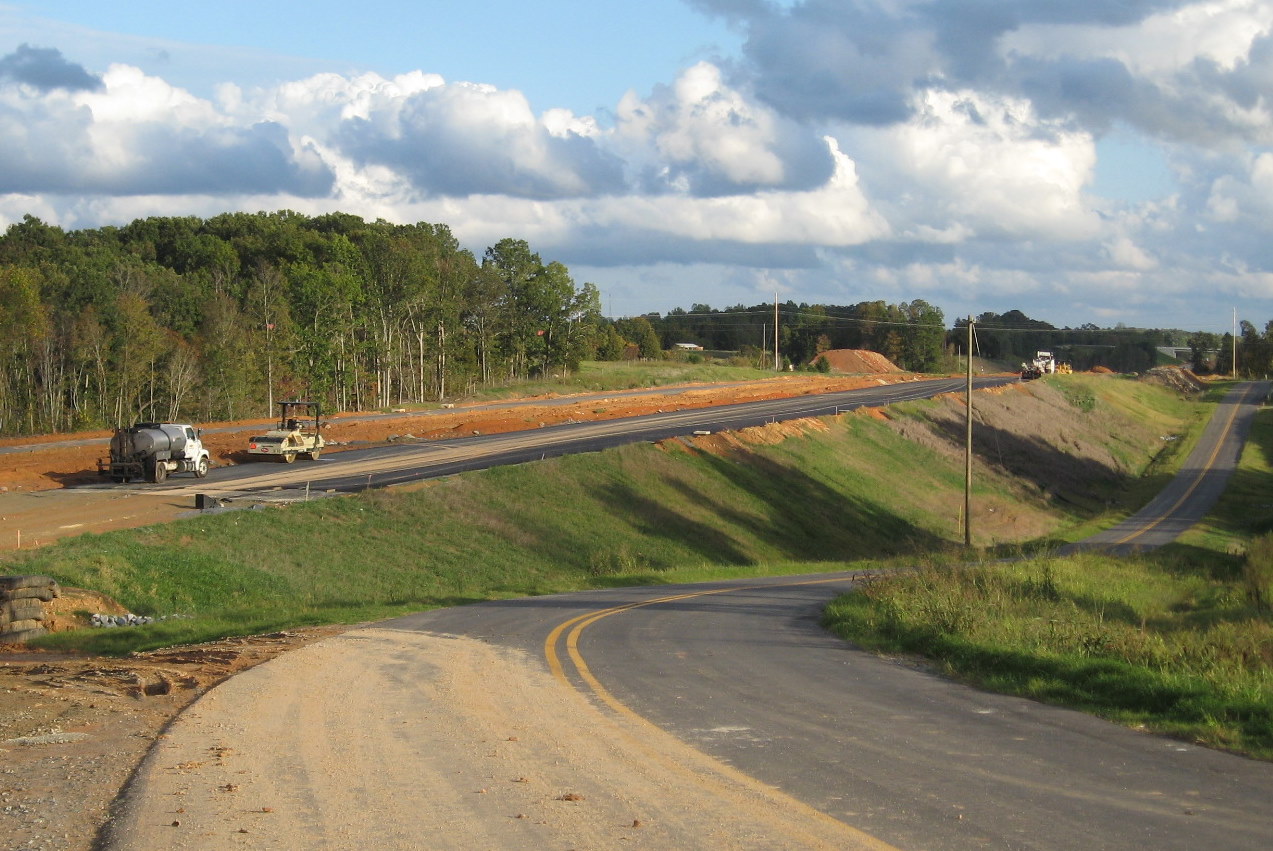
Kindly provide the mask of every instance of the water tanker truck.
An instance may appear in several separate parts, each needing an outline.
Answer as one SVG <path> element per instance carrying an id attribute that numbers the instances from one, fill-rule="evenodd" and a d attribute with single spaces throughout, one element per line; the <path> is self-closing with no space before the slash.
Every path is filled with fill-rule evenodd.
<path id="1" fill-rule="evenodd" d="M 207 475 L 210 465 L 210 453 L 201 443 L 199 431 L 189 424 L 159 423 L 138 423 L 130 427 L 117 429 L 111 440 L 109 460 L 98 460 L 98 470 L 101 475 L 109 476 L 114 482 L 126 482 L 139 479 L 149 482 L 164 482 L 169 474 L 189 472 L 201 479 Z"/>

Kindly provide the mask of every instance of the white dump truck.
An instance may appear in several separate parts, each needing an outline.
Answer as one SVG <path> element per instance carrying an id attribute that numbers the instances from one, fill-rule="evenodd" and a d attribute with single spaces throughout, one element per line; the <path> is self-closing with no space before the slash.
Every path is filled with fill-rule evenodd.
<path id="1" fill-rule="evenodd" d="M 150 482 L 163 482 L 172 473 L 193 473 L 196 478 L 207 476 L 211 464 L 209 451 L 202 445 L 199 430 L 188 424 L 164 423 L 138 423 L 130 427 L 117 429 L 110 443 L 110 458 L 98 460 L 98 472 L 116 482 L 139 480 Z"/>

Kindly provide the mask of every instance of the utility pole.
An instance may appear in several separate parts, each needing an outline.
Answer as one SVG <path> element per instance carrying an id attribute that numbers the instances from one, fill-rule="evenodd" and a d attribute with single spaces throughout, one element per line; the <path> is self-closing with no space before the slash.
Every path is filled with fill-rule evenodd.
<path id="1" fill-rule="evenodd" d="M 1237 333 L 1236 308 L 1233 308 L 1233 320 L 1232 343 L 1232 377 L 1235 381 L 1237 377 Z"/>
<path id="2" fill-rule="evenodd" d="M 775 291 L 774 300 L 774 325 L 775 329 L 774 336 L 774 366 L 775 372 L 780 372 L 779 342 L 778 344 L 779 336 L 778 332 L 779 326 L 778 294 Z"/>
<path id="3" fill-rule="evenodd" d="M 971 525 L 971 501 L 973 413 L 972 378 L 973 317 L 969 314 L 967 322 L 968 333 L 967 337 L 966 406 L 965 488 L 964 499 L 964 548 L 972 548 Z"/>

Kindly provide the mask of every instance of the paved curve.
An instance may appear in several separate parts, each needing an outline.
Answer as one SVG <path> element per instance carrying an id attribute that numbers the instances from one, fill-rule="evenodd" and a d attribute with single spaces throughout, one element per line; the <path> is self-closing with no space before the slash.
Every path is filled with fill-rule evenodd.
<path id="1" fill-rule="evenodd" d="M 1268 398 L 1271 384 L 1265 380 L 1238 384 L 1228 392 L 1176 477 L 1142 509 L 1110 529 L 1062 549 L 1063 553 L 1089 549 L 1099 549 L 1124 554 L 1157 547 L 1169 543 L 1204 517 L 1220 498 L 1239 460 L 1258 408 Z"/>
<path id="2" fill-rule="evenodd" d="M 855 584 L 851 574 L 830 574 L 685 586 L 601 591 L 492 603 L 415 615 L 378 625 L 404 635 L 467 636 L 539 659 L 558 681 L 591 698 L 600 716 L 648 720 L 699 750 L 840 821 L 900 849 L 1028 848 L 1266 849 L 1273 846 L 1273 766 L 1130 730 L 1072 711 L 973 690 L 932 674 L 855 650 L 821 630 L 816 619 L 827 601 Z M 392 658 L 394 682 L 426 681 L 437 674 L 429 659 L 401 652 Z M 1170 502 L 1176 512 L 1189 510 L 1191 499 L 1208 497 L 1207 488 L 1197 484 Z M 248 704 L 235 707 L 239 719 L 266 714 L 268 707 Z M 317 689 L 321 671 L 292 670 L 302 691 L 311 677 Z M 346 653 L 358 653 L 357 631 L 339 639 Z M 1204 439 L 1231 439 L 1235 429 L 1225 426 Z M 1207 468 L 1220 462 L 1223 452 L 1206 448 Z M 357 736 L 358 730 L 327 730 L 329 736 Z M 140 777 L 161 776 L 162 766 L 150 766 Z M 798 847 L 773 836 L 772 847 Z M 1160 512 L 1154 530 L 1171 525 Z M 1180 477 L 1198 474 L 1191 460 Z M 290 734 L 312 740 L 302 728 Z"/>

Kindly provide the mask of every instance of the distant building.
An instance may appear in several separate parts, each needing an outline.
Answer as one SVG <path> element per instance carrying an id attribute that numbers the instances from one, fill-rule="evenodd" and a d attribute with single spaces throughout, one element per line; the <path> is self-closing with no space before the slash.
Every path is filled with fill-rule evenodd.
<path id="1" fill-rule="evenodd" d="M 693 343 L 674 343 L 674 348 L 678 350 L 695 351 L 703 351 L 703 346 Z"/>

